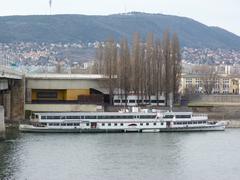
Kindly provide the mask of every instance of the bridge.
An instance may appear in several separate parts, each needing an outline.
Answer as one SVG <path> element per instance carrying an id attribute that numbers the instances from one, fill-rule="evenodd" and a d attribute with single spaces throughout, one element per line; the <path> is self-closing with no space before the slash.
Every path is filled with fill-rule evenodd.
<path id="1" fill-rule="evenodd" d="M 19 72 L 20 71 L 15 70 L 9 66 L 4 65 L 0 65 L 0 139 L 5 129 L 4 120 L 7 121 L 18 121 L 24 118 L 24 88 L 25 88 L 24 77 L 23 73 Z"/>

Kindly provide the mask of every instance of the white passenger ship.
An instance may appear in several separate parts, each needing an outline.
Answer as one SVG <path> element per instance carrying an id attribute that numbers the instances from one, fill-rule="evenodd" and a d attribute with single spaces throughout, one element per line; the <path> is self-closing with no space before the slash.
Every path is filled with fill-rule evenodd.
<path id="1" fill-rule="evenodd" d="M 224 130 L 225 128 L 224 122 L 208 122 L 208 116 L 204 114 L 194 114 L 191 112 L 135 112 L 97 112 L 93 113 L 81 112 L 63 112 L 59 113 L 34 113 L 31 119 L 31 124 L 21 124 L 19 128 L 21 132 L 164 132 L 187 131 L 217 131 Z"/>

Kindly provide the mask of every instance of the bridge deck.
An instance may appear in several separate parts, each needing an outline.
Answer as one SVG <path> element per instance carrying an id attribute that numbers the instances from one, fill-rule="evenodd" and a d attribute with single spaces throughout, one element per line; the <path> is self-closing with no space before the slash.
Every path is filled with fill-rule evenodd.
<path id="1" fill-rule="evenodd" d="M 0 65 L 0 79 L 22 79 L 23 73 L 22 73 L 11 68 L 6 66 Z"/>

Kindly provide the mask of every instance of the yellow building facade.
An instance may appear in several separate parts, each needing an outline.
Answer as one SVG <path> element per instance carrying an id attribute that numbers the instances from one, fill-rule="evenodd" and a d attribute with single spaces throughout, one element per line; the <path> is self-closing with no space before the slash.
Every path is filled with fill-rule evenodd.
<path id="1" fill-rule="evenodd" d="M 36 89 L 32 89 L 32 101 L 45 100 L 65 101 L 71 101 L 78 100 L 78 97 L 81 96 L 89 96 L 90 94 L 90 89 L 70 89 L 58 90 L 50 89 L 52 90 Z"/>
<path id="2" fill-rule="evenodd" d="M 184 94 L 188 92 L 193 93 L 204 93 L 208 92 L 208 94 L 239 94 L 240 84 L 240 77 L 233 76 L 224 74 L 217 75 L 216 77 L 207 77 L 206 75 L 202 74 L 182 74 L 180 90 L 180 94 Z"/>

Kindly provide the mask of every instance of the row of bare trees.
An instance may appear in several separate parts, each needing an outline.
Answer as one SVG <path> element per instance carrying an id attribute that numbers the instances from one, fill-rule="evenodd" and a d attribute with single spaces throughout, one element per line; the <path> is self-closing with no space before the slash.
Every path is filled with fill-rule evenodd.
<path id="1" fill-rule="evenodd" d="M 140 101 L 144 97 L 148 99 L 153 95 L 157 97 L 157 103 L 160 96 L 164 95 L 166 99 L 165 101 L 167 105 L 169 95 L 173 93 L 173 99 L 176 103 L 178 99 L 178 90 L 180 81 L 181 69 L 181 59 L 179 43 L 177 34 L 173 34 L 171 38 L 169 32 L 165 30 L 162 40 L 158 39 L 156 41 L 152 32 L 148 34 L 145 42 L 141 40 L 139 33 L 134 33 L 131 48 L 126 38 L 122 38 L 119 45 L 112 37 L 102 44 L 100 44 L 97 50 L 97 60 L 95 64 L 95 73 L 103 74 L 108 77 L 108 84 L 110 99 L 112 101 L 113 92 L 119 89 L 119 93 L 127 99 L 128 94 L 133 93 L 137 95 L 137 96 Z"/>

